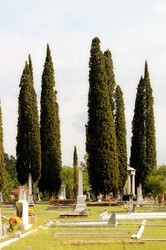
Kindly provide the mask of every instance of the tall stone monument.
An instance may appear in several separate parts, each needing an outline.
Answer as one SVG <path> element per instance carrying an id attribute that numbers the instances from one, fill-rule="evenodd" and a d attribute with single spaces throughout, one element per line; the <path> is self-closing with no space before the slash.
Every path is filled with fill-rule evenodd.
<path id="1" fill-rule="evenodd" d="M 78 191 L 77 202 L 76 207 L 74 211 L 75 212 L 81 212 L 86 209 L 85 198 L 86 200 L 86 195 L 83 195 L 83 178 L 82 174 L 83 170 L 83 166 L 79 166 L 78 171 L 79 171 L 78 178 Z"/>
<path id="2" fill-rule="evenodd" d="M 31 173 L 29 173 L 28 180 L 28 202 L 29 206 L 34 206 L 34 202 L 32 190 L 32 177 Z"/>

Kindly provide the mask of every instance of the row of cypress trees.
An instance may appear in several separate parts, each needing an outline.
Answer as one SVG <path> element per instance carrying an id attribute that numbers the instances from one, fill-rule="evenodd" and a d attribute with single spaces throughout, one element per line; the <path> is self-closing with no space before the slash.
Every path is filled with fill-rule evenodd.
<path id="1" fill-rule="evenodd" d="M 39 119 L 37 103 L 37 98 L 34 87 L 33 76 L 33 71 L 31 58 L 29 55 L 28 64 L 26 61 L 20 82 L 20 87 L 18 109 L 17 141 L 16 152 L 17 161 L 16 163 L 17 177 L 21 185 L 27 183 L 29 174 L 30 172 L 34 183 L 39 183 L 40 190 L 43 192 L 48 192 L 50 196 L 54 193 L 58 193 L 61 183 L 61 157 L 60 134 L 60 130 L 59 109 L 57 101 L 55 86 L 54 71 L 49 45 L 47 45 L 47 51 L 42 77 L 40 108 L 41 108 L 40 115 L 40 125 L 39 123 Z"/>
<path id="2" fill-rule="evenodd" d="M 88 120 L 86 128 L 86 148 L 88 155 L 88 169 L 90 181 L 92 189 L 97 196 L 100 192 L 105 196 L 112 191 L 116 191 L 118 189 L 122 189 L 126 181 L 127 167 L 126 126 L 124 111 L 123 93 L 122 92 L 120 86 L 116 86 L 111 52 L 108 50 L 103 53 L 100 48 L 100 41 L 97 37 L 92 40 L 89 65 L 89 83 L 88 106 Z"/>
<path id="3" fill-rule="evenodd" d="M 126 182 L 127 164 L 126 127 L 123 93 L 119 85 L 116 85 L 114 70 L 111 52 L 107 50 L 103 53 L 100 48 L 100 40 L 96 37 L 92 41 L 89 64 L 89 82 L 88 105 L 88 121 L 86 127 L 86 149 L 88 156 L 87 164 L 90 183 L 95 194 L 103 193 L 105 196 L 110 192 L 118 189 L 122 190 Z M 17 161 L 16 165 L 18 181 L 22 184 L 27 183 L 29 173 L 32 173 L 33 183 L 39 183 L 40 190 L 49 194 L 58 193 L 61 183 L 61 161 L 60 130 L 59 109 L 57 101 L 57 93 L 55 89 L 54 69 L 49 46 L 47 44 L 47 52 L 42 77 L 42 85 L 40 105 L 40 125 L 37 104 L 37 97 L 34 88 L 33 69 L 30 55 L 26 63 L 21 77 L 18 109 L 17 142 L 16 152 L 17 156 Z M 137 90 L 134 113 L 132 124 L 132 135 L 131 144 L 130 165 L 136 169 L 136 187 L 141 182 L 145 190 L 146 178 L 157 165 L 156 157 L 155 125 L 154 121 L 153 98 L 147 62 L 145 62 L 145 68 L 144 77 L 141 77 Z M 0 111 L 0 191 L 3 189 L 5 172 L 3 162 L 3 140 L 2 119 L 1 108 Z M 78 158 L 75 146 L 74 151 L 73 162 L 75 183 L 78 183 Z M 76 197 L 79 188 L 76 184 L 74 192 Z"/>
<path id="4" fill-rule="evenodd" d="M 88 106 L 88 121 L 86 127 L 86 148 L 88 155 L 88 169 L 90 181 L 92 189 L 97 196 L 100 192 L 105 196 L 112 191 L 122 190 L 125 184 L 127 175 L 127 163 L 126 128 L 124 103 L 122 90 L 119 85 L 116 85 L 112 58 L 111 52 L 108 50 L 103 53 L 100 48 L 100 39 L 97 37 L 92 40 L 89 64 L 89 83 Z M 149 75 L 147 62 L 145 62 L 145 70 L 144 77 L 142 77 L 138 86 L 133 119 L 132 124 L 131 154 L 130 157 L 130 166 L 136 169 L 136 188 L 141 182 L 145 192 L 146 190 L 146 180 L 148 175 L 157 167 L 156 156 L 155 121 L 154 121 L 153 98 Z"/>
<path id="5" fill-rule="evenodd" d="M 131 152 L 130 157 L 130 165 L 136 169 L 136 186 L 138 186 L 141 182 L 145 193 L 148 189 L 146 186 L 146 180 L 149 174 L 150 174 L 157 168 L 156 151 L 156 138 L 155 125 L 154 110 L 153 105 L 154 107 L 154 102 L 150 80 L 147 61 L 145 63 L 144 77 L 141 76 L 137 89 L 137 93 L 135 102 L 135 106 L 133 119 L 132 124 Z"/>

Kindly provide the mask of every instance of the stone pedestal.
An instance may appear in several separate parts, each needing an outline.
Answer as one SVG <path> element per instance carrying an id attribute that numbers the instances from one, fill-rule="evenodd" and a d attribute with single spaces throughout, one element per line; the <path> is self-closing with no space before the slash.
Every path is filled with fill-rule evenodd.
<path id="1" fill-rule="evenodd" d="M 77 196 L 77 202 L 76 207 L 74 211 L 75 212 L 81 212 L 86 209 L 86 205 L 85 202 L 86 196 L 84 195 L 81 195 Z"/>

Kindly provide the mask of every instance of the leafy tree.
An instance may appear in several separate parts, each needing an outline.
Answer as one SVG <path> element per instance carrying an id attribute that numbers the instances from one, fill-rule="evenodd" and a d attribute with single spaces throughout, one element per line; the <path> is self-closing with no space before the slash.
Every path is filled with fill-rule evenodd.
<path id="1" fill-rule="evenodd" d="M 118 189 L 118 183 L 119 173 L 118 164 L 117 145 L 116 136 L 112 112 L 110 108 L 110 103 L 108 86 L 106 73 L 105 66 L 105 61 L 104 56 L 100 49 L 100 41 L 97 37 L 92 40 L 91 51 L 90 50 L 89 72 L 89 84 L 88 107 L 88 121 L 86 129 L 86 149 L 88 156 L 88 171 L 91 185 L 93 190 L 96 195 L 102 193 L 105 195 L 111 191 Z"/>
<path id="2" fill-rule="evenodd" d="M 145 69 L 144 78 L 141 77 L 137 90 L 137 94 L 136 98 L 135 105 L 134 115 L 132 123 L 132 133 L 131 146 L 130 165 L 136 169 L 136 187 L 142 182 L 143 189 L 146 193 L 145 186 L 146 178 L 152 171 L 156 169 L 157 164 L 156 163 L 156 152 L 155 131 L 154 116 L 153 105 L 153 101 L 152 90 L 150 82 L 148 69 L 147 62 L 145 62 Z"/>
<path id="3" fill-rule="evenodd" d="M 4 157 L 5 167 L 7 171 L 10 176 L 11 180 L 12 179 L 16 178 L 17 175 L 16 170 L 16 160 L 14 156 L 12 155 L 9 156 L 7 153 L 4 153 Z"/>
<path id="4" fill-rule="evenodd" d="M 74 147 L 73 161 L 74 173 L 74 193 L 75 199 L 77 197 L 78 193 L 78 162 L 77 149 L 75 145 Z"/>
<path id="5" fill-rule="evenodd" d="M 41 111 L 40 118 L 41 126 L 40 130 L 41 138 L 42 163 L 41 174 L 41 178 L 39 184 L 40 189 L 43 193 L 45 191 L 49 192 L 50 197 L 55 193 L 57 194 L 60 188 L 61 184 L 61 172 L 62 168 L 61 163 L 61 154 L 60 131 L 59 108 L 57 101 L 57 91 L 53 89 L 55 88 L 54 71 L 53 64 L 50 49 L 48 44 L 47 46 L 47 50 L 45 62 L 42 77 L 41 105 Z"/>
<path id="6" fill-rule="evenodd" d="M 6 174 L 4 160 L 4 154 L 3 139 L 3 132 L 2 117 L 2 113 L 1 104 L 0 106 L 0 192 L 2 192 L 4 188 L 5 184 L 5 178 Z"/>
<path id="7" fill-rule="evenodd" d="M 119 173 L 120 174 L 119 183 L 119 189 L 123 190 L 122 189 L 124 186 L 126 181 L 127 175 L 127 150 L 126 135 L 126 131 L 125 112 L 124 103 L 122 90 L 121 89 L 119 85 L 118 84 L 116 88 L 115 99 L 116 106 L 115 109 L 115 125 L 117 142 L 118 154 Z"/>
<path id="8" fill-rule="evenodd" d="M 74 170 L 73 168 L 68 166 L 64 166 L 62 169 L 62 180 L 66 186 L 66 197 L 67 199 L 75 197 L 74 196 L 74 191 L 73 193 L 74 187 L 74 180 L 73 176 Z"/>
<path id="9" fill-rule="evenodd" d="M 151 193 L 154 198 L 156 198 L 159 194 L 163 194 L 166 190 L 166 185 L 165 178 L 161 175 L 159 171 L 155 170 L 152 172 L 147 177 L 145 183 L 145 185 L 147 192 Z"/>
<path id="10" fill-rule="evenodd" d="M 29 55 L 29 63 L 26 62 L 21 78 L 19 87 L 20 87 L 19 99 L 18 108 L 18 114 L 17 137 L 17 143 L 16 150 L 17 160 L 16 164 L 17 176 L 18 181 L 23 185 L 23 184 L 27 183 L 29 173 L 32 173 L 32 178 L 34 183 L 38 181 L 40 177 L 41 163 L 41 154 L 40 137 L 39 120 L 37 104 L 37 98 L 34 86 L 33 80 L 32 63 Z"/>

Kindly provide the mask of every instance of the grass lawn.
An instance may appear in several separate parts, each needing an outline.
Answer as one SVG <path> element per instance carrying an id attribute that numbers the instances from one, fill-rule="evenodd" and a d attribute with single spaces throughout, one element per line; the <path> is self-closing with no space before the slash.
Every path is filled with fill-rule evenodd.
<path id="1" fill-rule="evenodd" d="M 38 229 L 35 232 L 23 238 L 2 249 L 7 250 L 47 250 L 45 249 L 54 250 L 54 249 L 61 250 L 97 250 L 101 249 L 108 250 L 154 250 L 166 249 L 166 242 L 152 241 L 146 241 L 149 239 L 166 239 L 166 220 L 148 220 L 142 238 L 145 241 L 141 245 L 141 241 L 133 242 L 131 239 L 131 235 L 136 234 L 142 221 L 122 221 L 118 223 L 117 227 L 104 226 L 82 227 L 75 226 L 67 227 L 63 226 L 59 227 L 55 225 L 52 228 L 42 229 L 38 226 L 46 227 L 46 223 L 50 220 L 66 221 L 91 220 L 98 220 L 100 214 L 104 211 L 105 207 L 98 206 L 90 207 L 86 207 L 89 209 L 87 217 L 79 218 L 59 218 L 59 214 L 62 212 L 71 212 L 72 208 L 66 208 L 48 209 L 49 205 L 47 204 L 38 204 L 33 209 L 36 215 L 36 221 L 30 230 Z M 108 206 L 106 210 L 110 213 L 114 211 L 122 213 L 127 212 L 125 208 L 120 206 Z M 2 213 L 8 217 L 12 216 L 15 210 L 7 208 L 2 208 Z M 138 212 L 145 212 L 145 208 L 138 208 Z M 8 237 L 12 237 L 12 233 L 8 233 Z"/>

